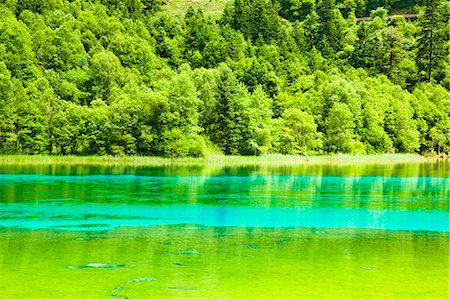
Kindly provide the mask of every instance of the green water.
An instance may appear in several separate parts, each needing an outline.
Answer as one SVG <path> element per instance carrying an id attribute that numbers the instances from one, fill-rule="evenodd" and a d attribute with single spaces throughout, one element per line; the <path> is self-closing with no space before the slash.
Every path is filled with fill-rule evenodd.
<path id="1" fill-rule="evenodd" d="M 329 165 L 278 167 L 170 167 L 160 168 L 128 167 L 0 165 L 0 298 L 449 298 L 449 231 L 450 163 L 424 163 L 416 164 L 333 166 Z"/>

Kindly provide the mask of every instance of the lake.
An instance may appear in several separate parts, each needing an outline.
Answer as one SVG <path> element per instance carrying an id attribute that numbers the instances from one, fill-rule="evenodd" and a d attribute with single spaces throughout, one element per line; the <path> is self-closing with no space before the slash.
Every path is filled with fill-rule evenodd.
<path id="1" fill-rule="evenodd" d="M 0 165 L 0 298 L 447 298 L 449 291 L 449 240 L 450 162 L 422 163 L 359 165 L 233 166 L 210 165 L 206 166 L 117 167 L 78 165 Z"/>

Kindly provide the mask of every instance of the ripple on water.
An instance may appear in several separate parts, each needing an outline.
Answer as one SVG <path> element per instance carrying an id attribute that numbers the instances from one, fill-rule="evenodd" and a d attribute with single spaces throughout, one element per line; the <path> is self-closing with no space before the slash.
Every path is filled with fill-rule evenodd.
<path id="1" fill-rule="evenodd" d="M 100 263 L 91 263 L 84 265 L 68 266 L 69 269 L 87 269 L 91 268 L 106 269 L 114 269 L 127 267 L 127 265 L 121 264 L 111 264 L 111 265 Z"/>
<path id="2" fill-rule="evenodd" d="M 149 278 L 145 277 L 143 278 L 141 278 L 131 279 L 126 282 L 131 283 L 146 282 L 155 281 L 158 279 L 150 277 Z"/>

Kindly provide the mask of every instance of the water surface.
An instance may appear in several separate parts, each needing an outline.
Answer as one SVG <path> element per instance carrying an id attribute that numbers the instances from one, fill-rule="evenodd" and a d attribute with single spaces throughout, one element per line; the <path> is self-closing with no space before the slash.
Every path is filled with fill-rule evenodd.
<path id="1" fill-rule="evenodd" d="M 424 163 L 420 164 L 266 167 L 122 167 L 11 165 L 0 167 L 0 298 L 106 298 L 110 297 L 143 298 L 299 298 L 446 298 L 448 291 L 450 168 L 449 163 Z"/>

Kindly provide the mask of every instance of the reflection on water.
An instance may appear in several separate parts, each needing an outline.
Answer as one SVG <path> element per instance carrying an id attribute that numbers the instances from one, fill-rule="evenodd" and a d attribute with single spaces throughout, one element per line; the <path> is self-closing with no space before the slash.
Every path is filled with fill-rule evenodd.
<path id="1" fill-rule="evenodd" d="M 450 192 L 450 178 L 442 176 L 436 177 L 428 175 L 427 170 L 444 168 L 426 164 L 406 165 L 386 168 L 392 172 L 403 176 L 388 176 L 378 174 L 387 172 L 378 166 L 333 167 L 315 166 L 290 169 L 292 175 L 286 175 L 287 168 L 213 168 L 175 169 L 155 168 L 147 169 L 141 168 L 131 169 L 122 175 L 114 174 L 114 169 L 98 169 L 104 174 L 74 175 L 70 170 L 66 173 L 62 170 L 57 174 L 20 173 L 18 168 L 4 169 L 5 173 L 0 175 L 0 212 L 0 226 L 29 228 L 88 229 L 111 229 L 122 225 L 143 226 L 167 224 L 196 224 L 209 226 L 312 227 L 348 227 L 414 230 L 449 231 L 448 217 Z M 164 176 L 167 171 L 173 175 Z M 315 174 L 306 176 L 306 172 Z"/>
<path id="2" fill-rule="evenodd" d="M 354 176 L 415 177 L 427 176 L 434 177 L 449 177 L 450 161 L 443 161 L 439 162 L 409 163 L 367 164 L 322 164 L 284 165 L 280 166 L 268 165 L 225 166 L 221 165 L 206 165 L 200 166 L 196 165 L 168 165 L 159 167 L 151 166 L 109 166 L 82 164 L 52 164 L 0 164 L 0 173 L 5 174 L 42 174 L 59 176 L 62 175 L 82 176 L 89 175 L 129 175 L 152 176 L 233 176 L 238 175 L 253 176 L 270 176 L 274 175 L 287 176 Z"/>
<path id="3" fill-rule="evenodd" d="M 386 298 L 445 298 L 448 290 L 448 234 L 431 232 L 393 231 L 360 229 L 266 228 L 175 226 L 162 226 L 145 228 L 121 228 L 117 230 L 81 232 L 36 230 L 7 230 L 0 233 L 0 250 L 3 254 L 0 284 L 6 298 L 31 298 L 49 294 L 55 298 L 106 298 L 110 296 L 133 298 L 296 298 L 379 298 L 380 293 Z"/>
<path id="4" fill-rule="evenodd" d="M 320 165 L 281 167 L 256 166 L 238 167 L 124 167 L 0 165 L 0 298 L 123 298 L 299 298 L 379 298 L 380 294 L 389 298 L 444 298 L 448 294 L 450 163 L 423 163 L 416 164 L 332 166 Z"/>

